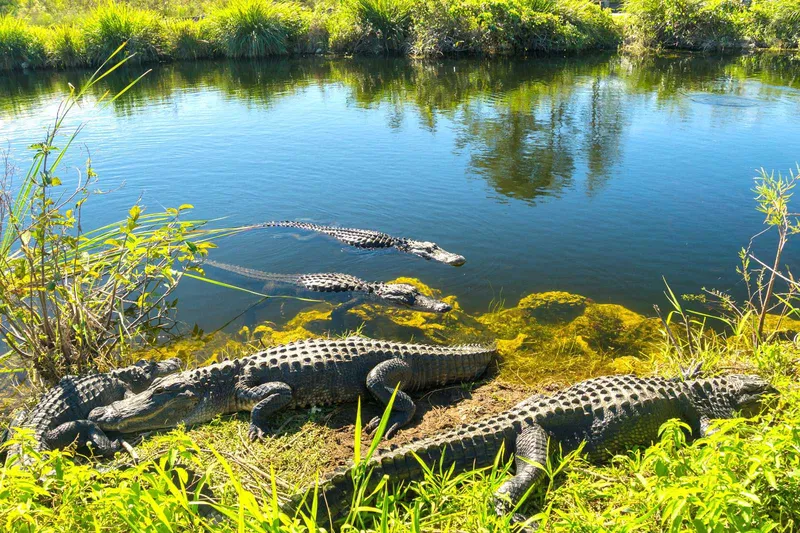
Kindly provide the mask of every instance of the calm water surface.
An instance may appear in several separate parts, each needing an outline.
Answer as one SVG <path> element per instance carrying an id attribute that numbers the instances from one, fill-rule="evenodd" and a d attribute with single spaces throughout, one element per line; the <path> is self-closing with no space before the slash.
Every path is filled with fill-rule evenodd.
<path id="1" fill-rule="evenodd" d="M 124 98 L 103 110 L 87 104 L 72 120 L 88 121 L 81 138 L 109 195 L 91 200 L 85 214 L 86 227 L 117 221 L 140 195 L 150 210 L 191 202 L 198 217 L 227 217 L 220 225 L 245 224 L 274 219 L 294 219 L 382 230 L 392 234 L 430 240 L 468 257 L 466 266 L 454 268 L 397 253 L 366 253 L 347 249 L 327 238 L 278 229 L 252 232 L 222 241 L 213 259 L 280 273 L 339 271 L 378 281 L 410 275 L 457 297 L 468 310 L 483 312 L 494 298 L 512 302 L 533 291 L 563 290 L 649 312 L 653 303 L 663 303 L 662 275 L 680 292 L 696 292 L 703 286 L 737 290 L 736 253 L 760 227 L 751 189 L 756 168 L 788 170 L 800 159 L 800 61 L 778 56 L 717 59 L 684 57 L 642 61 L 602 56 L 524 61 L 291 60 L 261 63 L 209 63 L 158 66 Z M 31 154 L 25 148 L 40 139 L 70 81 L 78 85 L 87 72 L 6 74 L 0 81 L 0 140 L 21 168 L 26 168 Z M 181 289 L 181 319 L 209 330 L 246 310 L 258 298 L 186 279 Z M 234 324 L 289 316 L 285 303 L 274 299 L 251 309 Z M 141 71 L 134 68 L 110 79 L 99 91 L 120 89 Z M 216 277 L 260 291 L 262 284 L 215 271 Z M 70 164 L 77 166 L 89 155 L 85 147 L 74 153 Z M 786 258 L 791 265 L 799 254 L 791 248 Z"/>

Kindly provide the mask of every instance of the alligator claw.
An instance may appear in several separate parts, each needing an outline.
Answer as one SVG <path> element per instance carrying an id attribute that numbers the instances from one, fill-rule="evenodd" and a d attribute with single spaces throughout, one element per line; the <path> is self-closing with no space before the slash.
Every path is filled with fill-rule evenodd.
<path id="1" fill-rule="evenodd" d="M 377 416 L 372 418 L 369 423 L 365 426 L 364 430 L 367 435 L 372 435 L 378 427 L 382 418 Z"/>
<path id="2" fill-rule="evenodd" d="M 376 431 L 379 426 L 381 421 L 381 417 L 374 417 L 365 427 L 364 431 L 369 435 L 372 435 Z M 384 439 L 388 440 L 391 439 L 400 428 L 401 424 L 398 422 L 392 424 L 390 418 L 390 424 L 391 424 L 384 434 Z"/>
<path id="3" fill-rule="evenodd" d="M 265 432 L 259 428 L 255 425 L 251 423 L 249 429 L 248 436 L 250 441 L 253 442 L 261 440 L 265 437 Z"/>

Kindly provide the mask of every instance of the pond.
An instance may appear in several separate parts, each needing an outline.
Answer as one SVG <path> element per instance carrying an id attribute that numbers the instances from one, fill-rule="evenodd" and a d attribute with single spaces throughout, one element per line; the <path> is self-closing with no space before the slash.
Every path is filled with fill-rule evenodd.
<path id="1" fill-rule="evenodd" d="M 735 271 L 737 253 L 760 228 L 761 217 L 754 209 L 752 186 L 757 167 L 787 171 L 800 161 L 800 61 L 787 56 L 632 58 L 605 55 L 513 61 L 489 60 L 303 59 L 266 62 L 218 62 L 159 65 L 123 98 L 102 110 L 88 104 L 73 116 L 73 123 L 88 121 L 69 164 L 77 166 L 90 154 L 107 195 L 89 201 L 83 222 L 88 227 L 119 220 L 139 195 L 150 211 L 191 202 L 197 217 L 226 218 L 214 223 L 223 226 L 287 219 L 380 230 L 395 235 L 431 240 L 468 258 L 465 266 L 455 268 L 395 252 L 367 253 L 345 248 L 331 239 L 294 230 L 270 229 L 249 232 L 219 242 L 212 259 L 276 273 L 341 271 L 374 281 L 409 275 L 458 298 L 463 307 L 475 313 L 504 300 L 511 305 L 530 292 L 561 290 L 651 313 L 653 303 L 664 304 L 662 275 L 676 292 L 697 292 L 703 287 L 742 290 Z M 69 83 L 79 84 L 88 72 L 5 73 L 0 81 L 0 141 L 20 168 L 26 168 L 31 155 L 25 148 L 40 139 Z M 296 305 L 279 299 L 258 303 L 258 297 L 187 279 L 179 291 L 181 319 L 210 331 L 237 317 L 228 327 L 291 317 Z M 132 67 L 105 80 L 100 90 L 119 90 L 145 69 Z M 263 284 L 215 270 L 215 278 L 261 292 Z M 785 260 L 791 265 L 799 256 L 791 245 Z M 764 236 L 764 255 L 772 241 Z"/>

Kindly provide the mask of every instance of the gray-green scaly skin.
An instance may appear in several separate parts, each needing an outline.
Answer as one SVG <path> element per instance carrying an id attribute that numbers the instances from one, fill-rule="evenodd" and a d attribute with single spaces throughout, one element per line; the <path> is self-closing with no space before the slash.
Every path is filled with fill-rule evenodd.
<path id="1" fill-rule="evenodd" d="M 380 249 L 395 248 L 405 253 L 413 254 L 428 260 L 433 260 L 454 266 L 462 266 L 466 261 L 463 256 L 446 251 L 435 243 L 428 241 L 421 241 L 407 238 L 395 237 L 377 231 L 352 228 L 344 228 L 318 225 L 311 223 L 292 221 L 272 221 L 253 226 L 254 228 L 275 227 L 285 227 L 303 229 L 326 234 L 348 245 L 365 249 Z"/>
<path id="2" fill-rule="evenodd" d="M 482 374 L 493 357 L 495 347 L 479 345 L 439 346 L 390 342 L 357 337 L 344 339 L 311 339 L 274 347 L 245 358 L 219 363 L 169 376 L 140 394 L 94 410 L 88 417 L 102 429 L 129 433 L 169 428 L 182 424 L 191 425 L 208 421 L 219 415 L 243 411 L 251 411 L 250 439 L 262 438 L 271 414 L 283 408 L 295 408 L 351 402 L 369 392 L 384 404 L 388 403 L 396 385 L 401 384 L 395 400 L 387 438 L 412 419 L 416 406 L 407 392 L 441 386 L 448 383 L 473 380 Z M 378 426 L 376 418 L 367 427 L 369 432 Z"/>
<path id="3" fill-rule="evenodd" d="M 450 311 L 453 307 L 445 302 L 424 295 L 413 285 L 401 283 L 368 282 L 351 275 L 338 273 L 288 274 L 275 274 L 214 261 L 206 260 L 204 264 L 254 279 L 291 284 L 298 286 L 310 291 L 332 293 L 353 292 L 362 294 L 375 300 L 380 303 L 426 312 L 443 313 Z"/>
<path id="4" fill-rule="evenodd" d="M 687 423 L 695 436 L 706 436 L 711 419 L 730 418 L 738 411 L 751 415 L 764 395 L 775 392 L 769 384 L 757 376 L 732 375 L 722 377 L 679 382 L 658 378 L 641 378 L 633 376 L 611 376 L 592 379 L 577 384 L 550 397 L 537 395 L 503 413 L 473 424 L 468 424 L 435 436 L 377 452 L 366 465 L 372 470 L 369 482 L 376 483 L 385 475 L 393 482 L 420 480 L 425 474 L 415 455 L 430 468 L 443 461 L 445 472 L 452 466 L 458 471 L 491 466 L 502 449 L 506 452 L 505 461 L 515 454 L 516 474 L 502 485 L 496 494 L 495 505 L 498 513 L 503 514 L 512 509 L 532 485 L 542 478 L 543 471 L 530 463 L 545 464 L 548 454 L 560 446 L 565 453 L 585 442 L 584 452 L 590 461 L 599 462 L 638 446 L 647 446 L 657 440 L 660 425 L 675 417 Z M 334 517 L 352 500 L 352 466 L 335 471 L 319 485 L 320 509 L 328 508 Z M 313 487 L 299 494 L 287 508 L 294 510 L 303 499 L 308 504 Z M 523 515 L 515 515 L 515 520 L 525 520 Z"/>
<path id="5" fill-rule="evenodd" d="M 89 413 L 95 408 L 121 400 L 126 396 L 143 391 L 157 379 L 180 369 L 180 362 L 177 358 L 163 361 L 140 361 L 136 364 L 107 372 L 80 376 L 67 376 L 46 392 L 38 403 L 29 412 L 17 416 L 10 427 L 19 427 L 32 430 L 35 441 L 33 448 L 37 451 L 62 448 L 76 441 L 80 449 L 91 443 L 96 454 L 111 455 L 120 450 L 120 442 L 109 438 L 93 423 L 88 420 Z M 19 457 L 21 450 L 20 444 L 9 447 L 8 454 Z"/>

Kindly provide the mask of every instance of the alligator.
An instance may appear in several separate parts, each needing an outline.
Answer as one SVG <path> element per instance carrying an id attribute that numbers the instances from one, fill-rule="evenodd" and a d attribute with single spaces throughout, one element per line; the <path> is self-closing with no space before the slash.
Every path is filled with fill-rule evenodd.
<path id="1" fill-rule="evenodd" d="M 272 221 L 251 226 L 251 228 L 280 227 L 297 228 L 326 234 L 350 246 L 366 249 L 383 249 L 394 248 L 406 253 L 413 254 L 428 260 L 433 260 L 454 266 L 461 266 L 467 261 L 463 256 L 449 252 L 439 247 L 436 243 L 392 236 L 378 231 L 350 228 L 345 228 L 326 226 L 303 222 L 293 221 Z"/>
<path id="2" fill-rule="evenodd" d="M 168 376 L 142 393 L 93 410 L 88 417 L 103 430 L 131 433 L 170 428 L 181 424 L 192 425 L 208 421 L 221 414 L 250 411 L 249 439 L 258 440 L 264 436 L 270 415 L 285 407 L 297 408 L 351 402 L 368 391 L 383 404 L 388 403 L 396 386 L 400 385 L 393 404 L 387 439 L 411 420 L 415 411 L 415 404 L 407 392 L 444 385 L 448 383 L 473 380 L 482 374 L 493 357 L 495 346 L 472 344 L 449 346 L 397 343 L 352 336 L 345 339 L 310 339 L 274 347 L 238 360 L 226 361 Z M 367 433 L 375 430 L 380 420 L 376 417 L 366 427 Z"/>
<path id="3" fill-rule="evenodd" d="M 657 440 L 660 426 L 670 419 L 679 418 L 691 428 L 691 436 L 709 435 L 711 419 L 730 418 L 739 410 L 746 416 L 754 414 L 765 395 L 776 392 L 767 382 L 754 375 L 735 375 L 679 382 L 655 377 L 647 378 L 624 375 L 594 378 L 576 384 L 552 396 L 536 395 L 499 415 L 450 430 L 436 436 L 420 439 L 401 446 L 378 450 L 367 462 L 367 493 L 386 475 L 392 484 L 422 479 L 426 468 L 458 471 L 491 466 L 502 452 L 504 462 L 514 453 L 516 473 L 495 492 L 495 510 L 500 516 L 513 511 L 530 488 L 542 480 L 544 473 L 540 465 L 546 464 L 548 454 L 560 449 L 565 453 L 583 447 L 582 452 L 590 461 L 599 462 L 638 446 L 647 446 Z M 316 493 L 318 509 L 327 511 L 322 519 L 332 521 L 345 510 L 341 506 L 350 504 L 353 494 L 353 464 L 335 471 L 313 486 L 301 491 L 285 505 L 285 511 L 292 512 L 312 503 Z M 524 514 L 513 512 L 512 521 L 523 522 L 528 520 Z"/>
<path id="4" fill-rule="evenodd" d="M 142 392 L 159 378 L 180 370 L 180 360 L 168 359 L 160 362 L 142 360 L 130 366 L 116 369 L 106 373 L 98 373 L 81 376 L 67 376 L 45 393 L 41 399 L 29 412 L 18 414 L 10 426 L 9 436 L 15 427 L 28 429 L 33 432 L 35 451 L 63 448 L 75 442 L 79 449 L 86 449 L 91 444 L 93 453 L 105 456 L 111 456 L 123 447 L 122 441 L 110 438 L 99 428 L 87 418 L 90 412 L 97 407 L 110 404 L 132 394 Z M 8 455 L 21 458 L 22 448 L 20 443 L 14 443 L 8 449 Z"/>
<path id="5" fill-rule="evenodd" d="M 422 294 L 417 288 L 410 284 L 398 283 L 368 282 L 352 275 L 337 273 L 292 274 L 282 274 L 270 273 L 238 266 L 209 260 L 205 260 L 204 264 L 254 279 L 273 282 L 292 284 L 313 292 L 354 292 L 373 297 L 382 303 L 424 312 L 443 313 L 450 311 L 453 307 L 444 302 Z"/>

